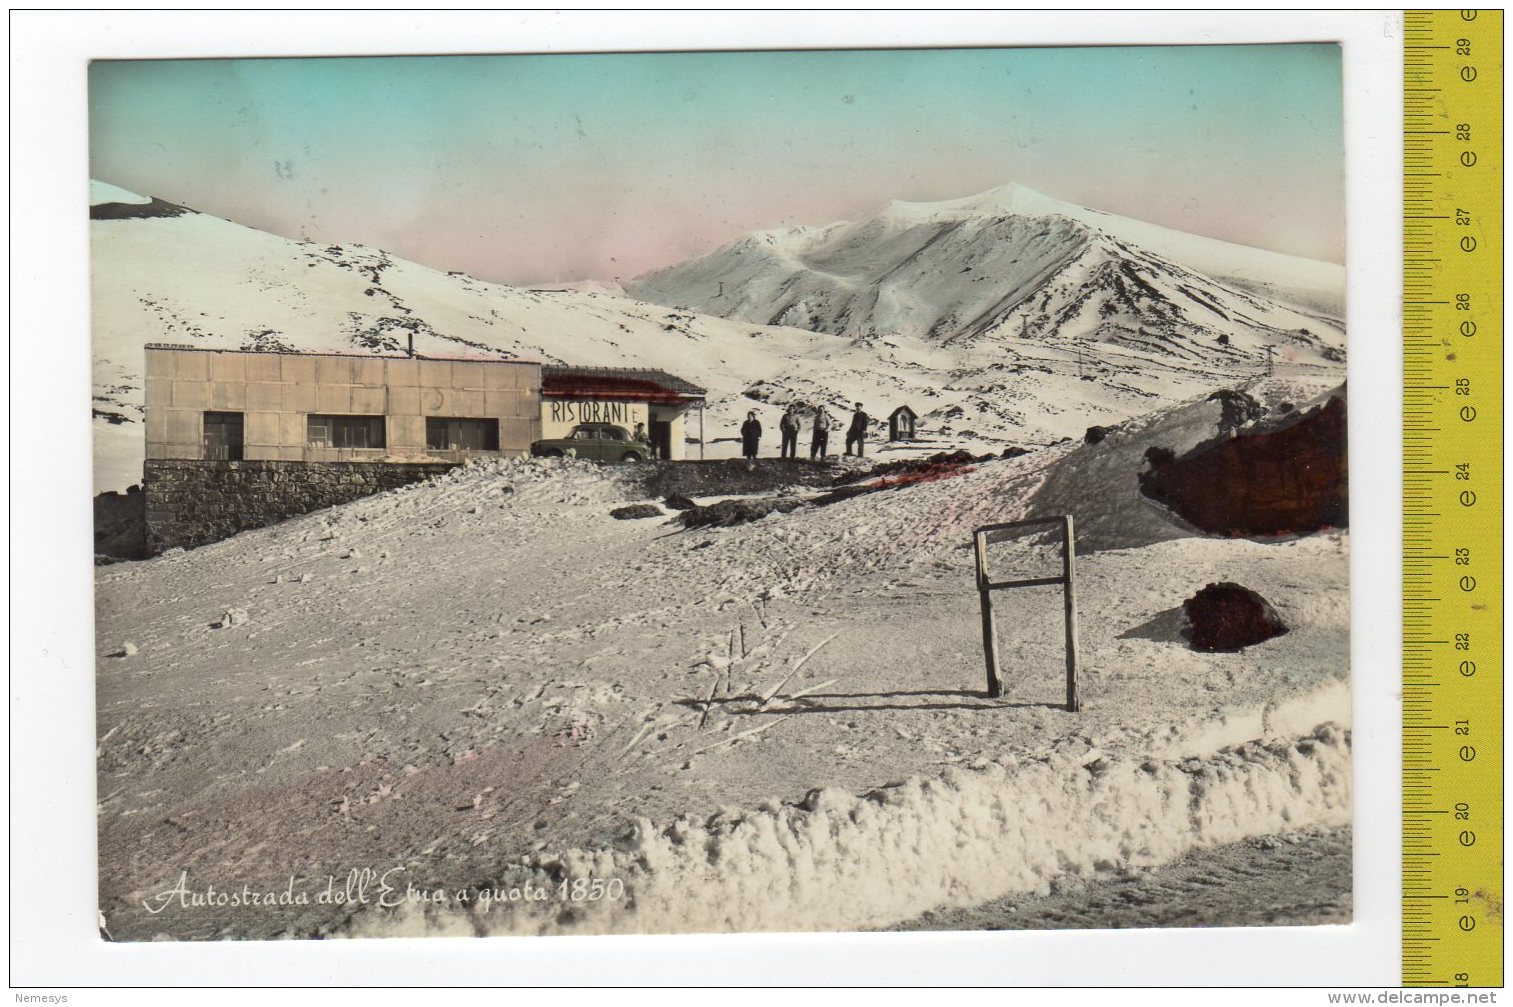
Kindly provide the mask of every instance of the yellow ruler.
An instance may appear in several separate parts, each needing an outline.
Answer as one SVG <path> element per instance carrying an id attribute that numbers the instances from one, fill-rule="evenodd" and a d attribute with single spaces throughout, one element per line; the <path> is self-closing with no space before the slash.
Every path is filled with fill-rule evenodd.
<path id="1" fill-rule="evenodd" d="M 1406 11 L 1404 47 L 1404 374 L 1402 977 L 1404 986 L 1501 986 L 1503 982 L 1503 583 L 1503 304 L 1503 18 L 1500 10 Z"/>

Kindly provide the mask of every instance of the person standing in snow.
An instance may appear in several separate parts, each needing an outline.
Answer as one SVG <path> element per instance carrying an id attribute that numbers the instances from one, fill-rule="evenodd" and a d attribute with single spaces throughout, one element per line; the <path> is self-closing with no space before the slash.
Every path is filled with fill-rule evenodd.
<path id="1" fill-rule="evenodd" d="M 864 443 L 870 418 L 863 410 L 862 403 L 857 402 L 847 435 L 845 455 L 851 456 L 853 443 L 856 449 L 855 453 L 857 457 L 864 457 Z"/>
<path id="2" fill-rule="evenodd" d="M 741 427 L 741 433 L 744 457 L 753 462 L 757 456 L 759 442 L 762 431 L 761 425 L 756 416 L 755 411 L 750 411 L 746 420 Z"/>
<path id="3" fill-rule="evenodd" d="M 796 459 L 798 435 L 800 430 L 800 421 L 795 404 L 790 404 L 785 411 L 780 421 L 781 445 L 781 457 L 785 459 Z"/>
<path id="4" fill-rule="evenodd" d="M 828 447 L 828 435 L 831 424 L 831 418 L 823 406 L 819 406 L 816 410 L 813 419 L 813 428 L 811 442 L 811 460 L 826 458 Z"/>

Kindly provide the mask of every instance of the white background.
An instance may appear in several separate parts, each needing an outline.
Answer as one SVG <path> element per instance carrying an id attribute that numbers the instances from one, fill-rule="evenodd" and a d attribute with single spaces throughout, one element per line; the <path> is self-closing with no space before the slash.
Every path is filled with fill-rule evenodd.
<path id="1" fill-rule="evenodd" d="M 39 993 L 71 990 L 71 1004 L 99 1000 L 78 986 L 350 984 L 539 985 L 673 983 L 988 983 L 1018 985 L 1272 985 L 1388 988 L 1398 984 L 1398 824 L 1400 392 L 1400 12 L 1144 14 L 1105 11 L 1073 14 L 763 14 L 639 13 L 458 15 L 360 12 L 329 14 L 12 14 L 10 420 L 23 419 L 11 444 L 11 760 L 10 899 L 12 984 Z M 111 945 L 96 936 L 88 266 L 86 64 L 91 58 L 473 52 L 1229 41 L 1338 41 L 1343 44 L 1347 135 L 1355 806 L 1355 924 L 1349 927 L 1230 930 L 455 940 Z"/>

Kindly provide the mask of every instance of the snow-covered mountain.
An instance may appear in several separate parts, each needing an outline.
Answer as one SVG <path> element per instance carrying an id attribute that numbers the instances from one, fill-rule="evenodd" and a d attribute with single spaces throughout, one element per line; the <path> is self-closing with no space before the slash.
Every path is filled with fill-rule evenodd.
<path id="1" fill-rule="evenodd" d="M 891 202 L 865 221 L 753 233 L 699 258 L 648 274 L 627 286 L 629 293 L 650 301 L 747 321 L 792 325 L 849 336 L 912 335 L 943 344 L 1019 337 L 1141 346 L 1194 360 L 1263 353 L 1268 345 L 1306 355 L 1336 352 L 1342 344 L 1343 267 L 1205 238 L 1067 203 L 1014 184 L 962 199 L 931 203 Z"/>
<path id="2" fill-rule="evenodd" d="M 1015 240 L 1028 273 L 1048 280 L 1024 283 L 1025 295 L 1049 312 L 1102 325 L 1107 342 L 1058 339 L 1051 324 L 1010 314 L 988 337 L 906 334 L 839 340 L 818 319 L 792 314 L 787 325 L 765 325 L 631 299 L 604 288 L 574 284 L 542 290 L 507 286 L 430 268 L 363 245 L 296 241 L 96 182 L 92 195 L 91 226 L 96 490 L 119 490 L 141 479 L 143 345 L 154 341 L 218 347 L 401 353 L 411 335 L 419 354 L 509 356 L 552 362 L 663 368 L 710 389 L 705 427 L 709 457 L 734 455 L 736 429 L 749 408 L 775 423 L 772 407 L 794 401 L 825 405 L 838 416 L 860 400 L 877 419 L 906 403 L 921 417 L 922 451 L 958 446 L 980 451 L 1078 436 L 1091 424 L 1111 424 L 1261 372 L 1260 346 L 1276 342 L 1278 371 L 1316 389 L 1339 383 L 1343 368 L 1318 343 L 1339 331 L 1239 292 L 1196 273 L 1179 271 L 1131 245 L 1116 258 L 1114 241 L 1065 216 L 1039 225 L 1013 216 L 995 227 Z M 1084 297 L 1080 286 L 1124 292 L 1147 318 L 1159 310 L 1142 283 L 1177 302 L 1179 284 L 1192 291 L 1181 307 L 1187 322 L 1156 332 L 1114 331 L 1123 314 L 1097 314 L 1114 294 Z M 965 260 L 935 279 L 945 293 L 969 283 L 978 266 Z M 1222 324 L 1229 315 L 1229 346 L 1203 333 L 1190 319 Z M 883 282 L 872 295 L 878 303 L 892 303 L 894 288 Z M 834 236 L 860 237 L 864 226 L 825 229 Z M 978 246 L 985 257 L 1003 256 L 1003 249 L 989 241 Z M 920 208 L 898 203 L 891 212 L 901 220 Z M 911 288 L 923 291 L 929 274 L 922 272 Z M 1034 338 L 1018 338 L 1023 323 Z M 1288 334 L 1292 324 L 1312 332 Z"/>

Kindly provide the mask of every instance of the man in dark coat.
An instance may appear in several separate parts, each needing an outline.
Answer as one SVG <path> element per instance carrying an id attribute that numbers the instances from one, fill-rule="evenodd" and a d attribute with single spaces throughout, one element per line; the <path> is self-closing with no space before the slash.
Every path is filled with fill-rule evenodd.
<path id="1" fill-rule="evenodd" d="M 800 431 L 800 422 L 796 405 L 789 405 L 785 411 L 780 421 L 780 429 L 782 441 L 781 448 L 781 456 L 785 459 L 796 459 L 798 435 Z"/>
<path id="2" fill-rule="evenodd" d="M 757 419 L 755 411 L 750 411 L 747 420 L 741 425 L 741 434 L 743 446 L 743 454 L 745 458 L 753 460 L 757 457 L 758 446 L 762 431 L 761 424 Z"/>
<path id="3" fill-rule="evenodd" d="M 845 455 L 851 456 L 853 443 L 856 449 L 855 453 L 857 457 L 862 457 L 864 453 L 864 442 L 870 418 L 863 410 L 862 403 L 858 402 L 847 433 Z"/>

